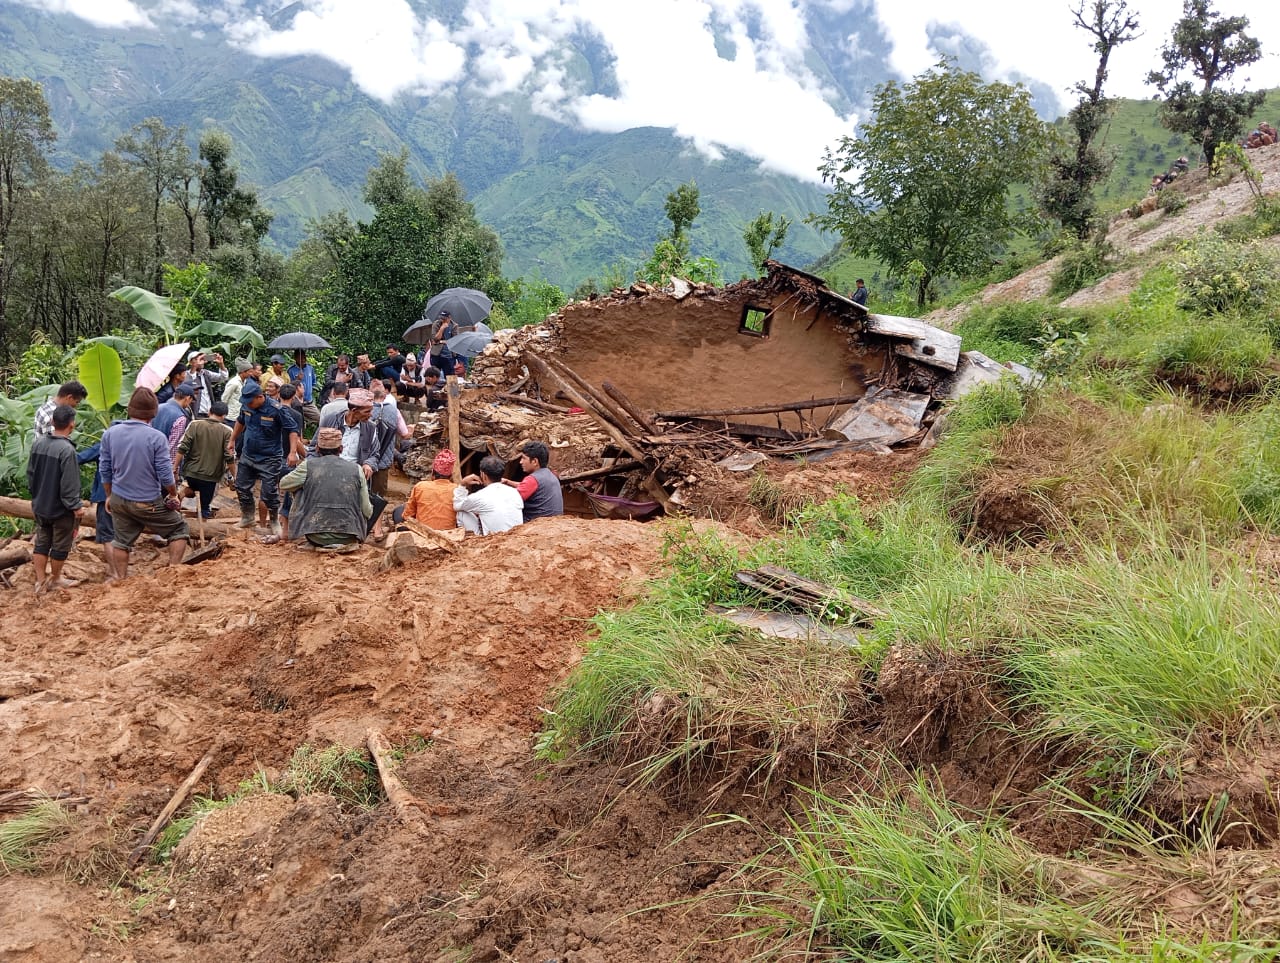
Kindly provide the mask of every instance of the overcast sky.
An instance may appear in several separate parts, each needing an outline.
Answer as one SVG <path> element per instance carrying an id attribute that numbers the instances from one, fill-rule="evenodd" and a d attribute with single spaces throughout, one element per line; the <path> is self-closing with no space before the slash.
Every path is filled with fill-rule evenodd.
<path id="1" fill-rule="evenodd" d="M 430 95 L 465 83 L 491 94 L 524 92 L 539 113 L 593 130 L 616 131 L 638 126 L 669 127 L 711 156 L 726 147 L 743 151 L 770 168 L 812 181 L 825 148 L 853 129 L 857 119 L 806 65 L 808 17 L 839 12 L 839 42 L 853 47 L 860 24 L 886 35 L 893 45 L 889 63 L 905 78 L 921 72 L 939 59 L 936 44 L 983 48 L 986 79 L 1022 78 L 1043 81 L 1067 104 L 1072 83 L 1092 76 L 1097 62 L 1086 33 L 1072 27 L 1070 9 L 1076 0 L 578 0 L 468 0 L 465 25 L 451 30 L 408 0 L 301 0 L 294 16 L 273 27 L 266 18 L 284 5 L 251 0 L 16 0 L 39 9 L 77 16 L 100 26 L 165 27 L 224 34 L 235 46 L 263 57 L 315 54 L 342 64 L 359 87 L 377 99 Z M 1181 11 L 1181 0 L 1129 0 L 1145 35 L 1114 53 L 1107 93 L 1133 97 L 1152 95 L 1143 78 L 1158 62 L 1157 52 Z M 1280 4 L 1270 0 L 1217 0 L 1222 15 L 1247 15 L 1265 58 L 1248 71 L 1251 86 L 1280 87 Z M 576 90 L 564 68 L 563 40 L 586 33 L 612 50 L 617 88 L 608 96 Z M 764 137 L 753 115 L 768 104 L 789 121 L 781 135 Z"/>

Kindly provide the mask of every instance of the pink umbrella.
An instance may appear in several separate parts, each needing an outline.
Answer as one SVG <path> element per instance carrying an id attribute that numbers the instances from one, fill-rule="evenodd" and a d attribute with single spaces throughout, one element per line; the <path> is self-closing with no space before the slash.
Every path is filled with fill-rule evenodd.
<path id="1" fill-rule="evenodd" d="M 190 346 L 187 341 L 162 347 L 155 352 L 139 371 L 135 379 L 135 387 L 146 387 L 156 392 L 167 380 L 172 369 L 183 361 Z"/>

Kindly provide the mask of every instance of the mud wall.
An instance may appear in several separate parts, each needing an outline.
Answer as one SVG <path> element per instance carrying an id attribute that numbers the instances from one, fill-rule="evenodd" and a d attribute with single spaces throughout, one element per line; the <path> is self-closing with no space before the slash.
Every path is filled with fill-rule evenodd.
<path id="1" fill-rule="evenodd" d="M 785 294 L 722 290 L 713 296 L 692 296 L 680 301 L 663 294 L 625 300 L 604 300 L 575 304 L 565 311 L 561 342 L 563 360 L 596 386 L 607 380 L 621 388 L 644 410 L 715 409 L 797 401 L 808 398 L 863 394 L 867 378 L 877 375 L 888 361 L 886 349 L 862 347 L 846 330 L 837 327 L 835 316 Z M 766 338 L 739 332 L 747 306 L 770 309 L 769 333 Z M 774 415 L 734 419 L 774 424 Z M 796 427 L 796 415 L 783 415 L 783 427 Z M 828 412 L 818 411 L 819 423 Z"/>

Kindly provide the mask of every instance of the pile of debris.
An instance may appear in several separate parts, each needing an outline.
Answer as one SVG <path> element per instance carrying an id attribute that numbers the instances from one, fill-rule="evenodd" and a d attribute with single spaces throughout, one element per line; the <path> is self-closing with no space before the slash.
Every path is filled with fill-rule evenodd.
<path id="1" fill-rule="evenodd" d="M 817 460 L 840 451 L 882 454 L 933 442 L 943 401 L 1010 374 L 1030 380 L 1035 373 L 961 350 L 961 337 L 915 319 L 877 315 L 826 287 L 819 277 L 770 261 L 767 277 L 718 288 L 675 280 L 665 290 L 638 284 L 591 301 L 574 303 L 539 325 L 497 333 L 492 344 L 473 363 L 470 385 L 458 403 L 458 442 L 463 458 L 492 453 L 511 461 L 525 440 L 543 440 L 552 448 L 552 465 L 566 486 L 566 509 L 583 514 L 633 518 L 700 507 L 684 495 L 709 469 L 743 473 L 772 458 Z M 750 398 L 757 383 L 775 390 L 789 380 L 761 376 L 777 367 L 797 369 L 796 383 L 831 392 L 782 402 L 698 407 L 652 404 L 673 387 L 690 396 L 688 379 L 675 384 L 662 364 L 646 371 L 639 360 L 673 348 L 706 370 L 705 387 L 713 397 Z M 406 472 L 425 476 L 435 449 L 428 444 L 408 459 Z M 622 381 L 651 401 L 640 404 Z M 692 391 L 701 387 L 694 369 Z M 654 341 L 665 329 L 668 342 Z"/>

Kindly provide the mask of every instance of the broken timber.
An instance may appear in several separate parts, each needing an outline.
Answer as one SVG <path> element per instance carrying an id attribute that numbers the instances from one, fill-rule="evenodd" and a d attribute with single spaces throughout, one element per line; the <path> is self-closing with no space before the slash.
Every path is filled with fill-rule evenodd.
<path id="1" fill-rule="evenodd" d="M 697 410 L 666 412 L 657 412 L 656 418 L 670 420 L 680 420 L 703 419 L 797 411 L 857 403 L 864 395 L 859 394 L 767 405 L 742 407 L 729 409 Z"/>
<path id="2" fill-rule="evenodd" d="M 949 371 L 955 371 L 959 363 L 961 342 L 960 336 L 912 318 L 872 314 L 863 322 L 864 332 L 910 342 L 894 346 L 896 354 Z"/>
<path id="3" fill-rule="evenodd" d="M 423 815 L 421 802 L 407 790 L 393 769 L 390 757 L 390 749 L 380 731 L 370 729 L 367 734 L 367 744 L 376 766 L 387 798 L 392 804 L 397 814 L 405 825 L 416 832 L 425 834 L 429 828 Z"/>
<path id="4" fill-rule="evenodd" d="M 737 571 L 734 577 L 738 583 L 779 601 L 819 613 L 852 609 L 858 617 L 857 621 L 863 622 L 885 617 L 886 613 L 861 598 L 841 594 L 831 587 L 777 566 L 762 566 L 755 570 Z"/>
<path id="5" fill-rule="evenodd" d="M 528 358 L 530 368 L 543 380 L 558 382 L 568 397 L 594 419 L 604 430 L 614 443 L 649 471 L 643 483 L 646 491 L 659 503 L 668 514 L 676 514 L 676 507 L 656 476 L 657 466 L 643 450 L 640 441 L 632 436 L 625 423 L 620 425 L 608 416 L 612 405 L 599 406 L 588 398 L 590 385 L 585 391 L 577 386 L 588 384 L 562 364 L 530 354 Z"/>
<path id="6" fill-rule="evenodd" d="M 129 866 L 135 866 L 144 859 L 150 847 L 204 773 L 214 758 L 215 750 L 211 750 L 205 754 L 185 780 L 178 788 L 137 846 L 131 852 L 128 859 Z"/>

